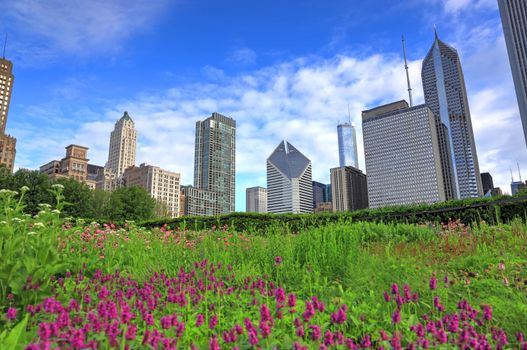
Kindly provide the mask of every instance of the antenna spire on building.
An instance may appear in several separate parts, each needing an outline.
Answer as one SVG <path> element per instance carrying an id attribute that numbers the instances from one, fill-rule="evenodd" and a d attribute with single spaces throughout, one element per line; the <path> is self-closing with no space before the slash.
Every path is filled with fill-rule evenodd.
<path id="1" fill-rule="evenodd" d="M 402 43 L 404 60 L 406 73 L 408 90 L 409 97 L 410 107 L 413 107 L 412 90 L 409 75 L 409 68 L 407 64 L 406 52 L 405 45 L 404 34 L 402 37 Z"/>
<path id="2" fill-rule="evenodd" d="M 438 40 L 439 40 L 438 34 L 437 32 L 437 28 L 435 24 L 434 25 L 434 29 L 435 39 Z"/>
<path id="3" fill-rule="evenodd" d="M 348 115 L 349 119 L 348 120 L 351 125 L 351 116 L 349 102 L 348 104 Z"/>
<path id="4" fill-rule="evenodd" d="M 5 37 L 5 38 L 3 50 L 3 59 L 5 59 L 5 54 L 7 42 L 8 35 L 6 32 Z"/>
<path id="5" fill-rule="evenodd" d="M 519 162 L 517 162 L 517 166 L 519 177 L 519 181 L 522 182 L 521 173 L 519 165 Z"/>
<path id="6" fill-rule="evenodd" d="M 512 169 L 513 168 L 510 168 L 511 178 L 511 182 L 514 182 L 513 174 Z"/>

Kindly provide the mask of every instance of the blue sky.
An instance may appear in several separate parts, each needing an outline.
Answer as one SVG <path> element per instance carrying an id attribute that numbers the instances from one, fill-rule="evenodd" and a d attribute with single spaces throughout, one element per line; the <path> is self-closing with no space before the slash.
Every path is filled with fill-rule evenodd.
<path id="1" fill-rule="evenodd" d="M 412 82 L 416 103 L 424 102 L 420 76 L 421 61 L 432 44 L 434 24 L 443 40 L 458 49 L 465 75 L 481 171 L 490 171 L 497 186 L 510 193 L 510 167 L 515 168 L 518 160 L 527 178 L 527 155 L 496 0 L 346 0 L 263 1 L 219 0 L 76 0 L 0 0 L 0 33 L 9 32 L 6 57 L 14 63 L 15 80 L 7 130 L 18 139 L 16 167 L 33 168 L 63 156 L 65 146 L 75 143 L 87 146 L 92 163 L 103 165 L 107 158 L 109 135 L 116 121 L 126 109 L 135 121 L 139 136 L 137 163 L 144 162 L 182 173 L 183 184 L 193 183 L 194 121 L 206 118 L 214 111 L 233 117 L 238 122 L 236 209 L 245 210 L 245 187 L 265 184 L 265 160 L 284 137 L 312 160 L 314 180 L 329 182 L 329 169 L 338 165 L 336 123 L 347 118 L 347 103 L 358 128 L 359 160 L 364 171 L 360 116 L 362 110 L 407 97 L 400 37 L 405 34 Z"/>

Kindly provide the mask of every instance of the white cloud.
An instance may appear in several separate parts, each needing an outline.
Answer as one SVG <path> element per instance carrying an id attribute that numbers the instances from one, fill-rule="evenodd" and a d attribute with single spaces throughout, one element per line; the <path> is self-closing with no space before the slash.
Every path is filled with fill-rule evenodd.
<path id="1" fill-rule="evenodd" d="M 0 16 L 9 26 L 11 31 L 17 36 L 24 37 L 25 47 L 15 42 L 12 47 L 24 61 L 31 59 L 51 58 L 62 53 L 70 53 L 80 55 L 88 55 L 94 52 L 112 52 L 120 48 L 122 40 L 126 39 L 133 33 L 146 27 L 156 18 L 167 4 L 167 0 L 152 1 L 144 0 L 79 0 L 75 1 L 63 0 L 17 0 L 0 2 Z"/>

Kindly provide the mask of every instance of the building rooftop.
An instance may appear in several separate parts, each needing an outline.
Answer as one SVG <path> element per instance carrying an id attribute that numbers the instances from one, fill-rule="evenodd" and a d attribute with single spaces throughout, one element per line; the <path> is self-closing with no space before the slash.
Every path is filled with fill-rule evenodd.
<path id="1" fill-rule="evenodd" d="M 286 176 L 290 179 L 295 178 L 299 178 L 311 162 L 307 157 L 306 157 L 292 145 L 285 140 L 281 142 L 268 159 L 272 164 L 276 167 Z"/>

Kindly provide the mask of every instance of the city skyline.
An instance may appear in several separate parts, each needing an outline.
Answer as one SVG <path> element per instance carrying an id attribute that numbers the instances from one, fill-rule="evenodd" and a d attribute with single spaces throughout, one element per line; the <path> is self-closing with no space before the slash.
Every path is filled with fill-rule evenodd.
<path id="1" fill-rule="evenodd" d="M 189 22 L 177 23 L 178 39 L 168 41 L 161 29 L 174 23 L 172 19 L 183 13 L 196 15 L 196 5 L 185 3 L 182 8 L 173 8 L 166 3 L 143 13 L 139 11 L 146 2 L 132 1 L 128 11 L 120 1 L 109 1 L 115 9 L 122 9 L 123 18 L 141 15 L 124 33 L 116 32 L 86 41 L 88 50 L 78 50 L 77 41 L 86 31 L 54 13 L 51 8 L 30 8 L 31 4 L 21 0 L 18 5 L 0 4 L 1 12 L 0 31 L 10 33 L 5 57 L 13 62 L 15 79 L 7 129 L 18 138 L 15 167 L 35 168 L 63 152 L 64 145 L 71 142 L 88 146 L 93 163 L 103 165 L 108 154 L 108 135 L 125 109 L 133 116 L 139 134 L 137 158 L 168 170 L 181 172 L 182 184 L 192 184 L 194 124 L 216 110 L 238 121 L 238 136 L 236 209 L 241 212 L 245 206 L 245 188 L 265 184 L 265 159 L 280 138 L 290 139 L 313 163 L 313 180 L 329 183 L 329 169 L 338 165 L 338 150 L 335 126 L 339 121 L 347 120 L 349 103 L 354 124 L 360 123 L 360 111 L 407 97 L 406 80 L 399 37 L 404 32 L 415 104 L 423 103 L 419 72 L 421 63 L 433 39 L 433 23 L 437 24 L 440 37 L 459 51 L 465 75 L 481 172 L 492 172 L 496 186 L 510 192 L 509 168 L 518 162 L 526 174 L 527 156 L 497 4 L 493 1 L 461 2 L 456 7 L 453 2 L 431 1 L 394 5 L 384 1 L 352 5 L 339 1 L 322 9 L 320 4 L 310 3 L 300 10 L 307 20 L 321 17 L 302 32 L 287 31 L 285 21 L 272 28 L 264 26 L 270 37 L 258 41 L 259 32 L 245 20 L 246 34 L 233 33 L 233 26 L 219 29 L 214 39 L 199 45 L 192 44 L 199 36 L 191 25 L 186 32 L 181 28 Z M 350 18 L 367 18 L 358 25 L 342 28 L 333 17 L 340 11 Z M 270 7 L 264 9 L 272 21 L 299 9 Z M 407 17 L 400 23 L 389 20 L 388 14 L 366 15 L 383 6 L 392 14 L 404 13 Z M 130 23 L 108 14 L 97 19 L 122 28 Z M 358 130 L 359 168 L 364 169 L 362 130 Z M 39 45 L 47 45 L 47 49 L 27 51 L 33 36 L 41 38 Z M 38 35 L 31 31 L 37 23 L 27 27 L 28 17 L 47 27 Z M 81 10 L 62 4 L 63 11 L 81 12 L 86 3 L 81 1 L 76 4 Z M 231 15 L 236 18 L 251 15 L 246 5 Z M 210 49 L 216 50 L 214 60 L 205 53 Z M 85 16 L 79 16 L 79 25 L 86 25 Z M 56 30 L 61 26 L 73 26 L 71 30 Z M 275 40 L 277 31 L 281 31 L 283 40 Z M 84 7 L 87 17 L 95 9 Z M 63 134 L 74 135 L 71 140 L 64 140 Z M 138 40 L 130 40 L 131 34 L 138 35 Z M 315 31 L 319 34 L 306 44 Z M 190 39 L 179 39 L 185 33 Z M 206 26 L 204 33 L 213 33 Z M 35 59 L 33 51 L 41 54 Z"/>

